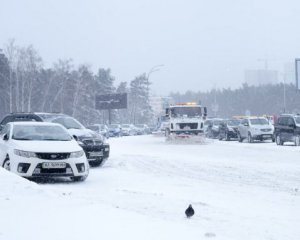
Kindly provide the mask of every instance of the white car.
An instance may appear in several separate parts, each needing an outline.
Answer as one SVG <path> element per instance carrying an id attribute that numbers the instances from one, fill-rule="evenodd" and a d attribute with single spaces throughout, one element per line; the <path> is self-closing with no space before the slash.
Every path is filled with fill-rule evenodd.
<path id="1" fill-rule="evenodd" d="M 258 117 L 251 117 L 243 119 L 238 127 L 238 136 L 239 142 L 242 142 L 246 137 L 251 144 L 254 140 L 258 140 L 263 141 L 269 139 L 270 139 L 274 142 L 275 141 L 274 136 L 274 127 L 266 118 Z"/>
<path id="2" fill-rule="evenodd" d="M 31 178 L 40 177 L 69 177 L 74 181 L 84 181 L 87 177 L 89 173 L 89 165 L 85 154 L 83 150 L 63 126 L 55 123 L 35 122 L 11 122 L 4 127 L 0 134 L 0 166 L 23 177 Z"/>

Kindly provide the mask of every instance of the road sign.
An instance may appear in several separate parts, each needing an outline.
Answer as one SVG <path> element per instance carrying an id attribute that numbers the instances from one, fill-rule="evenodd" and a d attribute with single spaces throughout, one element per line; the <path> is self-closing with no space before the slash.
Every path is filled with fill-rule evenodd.
<path id="1" fill-rule="evenodd" d="M 97 95 L 96 98 L 96 102 L 95 106 L 97 110 L 103 110 L 116 109 L 120 109 L 127 108 L 127 93 L 124 93 L 120 94 L 115 94 Z"/>

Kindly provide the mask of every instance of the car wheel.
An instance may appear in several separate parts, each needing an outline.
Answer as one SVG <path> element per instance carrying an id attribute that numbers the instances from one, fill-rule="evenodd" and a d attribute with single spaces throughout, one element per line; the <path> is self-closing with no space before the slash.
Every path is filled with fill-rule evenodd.
<path id="1" fill-rule="evenodd" d="M 75 182 L 81 182 L 86 180 L 87 176 L 88 175 L 84 176 L 79 176 L 71 177 L 71 180 Z"/>
<path id="2" fill-rule="evenodd" d="M 277 135 L 276 138 L 276 144 L 279 145 L 283 145 L 283 141 L 281 139 L 280 135 Z"/>
<path id="3" fill-rule="evenodd" d="M 104 161 L 104 159 L 99 159 L 101 160 L 90 161 L 89 164 L 91 167 L 98 167 L 102 165 L 103 165 Z"/>
<path id="4" fill-rule="evenodd" d="M 250 132 L 248 134 L 248 141 L 249 143 L 253 143 L 253 139 Z"/>
<path id="5" fill-rule="evenodd" d="M 3 168 L 7 170 L 8 171 L 10 171 L 10 159 L 8 157 L 4 160 L 3 167 Z"/>
<path id="6" fill-rule="evenodd" d="M 236 134 L 238 135 L 238 140 L 239 142 L 243 142 L 243 138 L 241 137 L 240 133 Z"/>
<path id="7" fill-rule="evenodd" d="M 225 140 L 228 141 L 230 140 L 230 138 L 227 132 L 225 135 Z"/>
<path id="8" fill-rule="evenodd" d="M 295 136 L 295 140 L 294 143 L 295 141 L 295 146 L 300 146 L 300 135 L 296 135 L 298 136 Z"/>

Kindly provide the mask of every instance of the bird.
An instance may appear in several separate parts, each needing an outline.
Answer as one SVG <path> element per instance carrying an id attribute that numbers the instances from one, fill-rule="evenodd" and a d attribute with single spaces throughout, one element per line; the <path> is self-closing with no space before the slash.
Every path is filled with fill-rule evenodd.
<path id="1" fill-rule="evenodd" d="M 191 204 L 189 206 L 185 211 L 186 217 L 189 218 L 193 216 L 195 212 Z"/>

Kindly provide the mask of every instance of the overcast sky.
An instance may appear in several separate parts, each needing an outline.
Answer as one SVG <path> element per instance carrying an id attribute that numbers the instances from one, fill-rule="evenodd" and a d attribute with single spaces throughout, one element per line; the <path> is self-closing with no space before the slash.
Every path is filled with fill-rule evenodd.
<path id="1" fill-rule="evenodd" d="M 228 87 L 235 88 L 240 86 L 244 80 L 244 69 L 264 68 L 264 62 L 257 60 L 267 58 L 269 67 L 281 71 L 285 62 L 293 62 L 295 57 L 300 57 L 300 0 L 294 0 L 153 0 L 50 0 L 0 0 L 0 48 L 13 37 L 18 45 L 24 45 L 33 44 L 44 60 L 46 66 L 50 67 L 58 59 L 72 58 L 75 64 L 85 63 L 90 64 L 95 72 L 98 67 L 110 68 L 117 81 L 129 81 L 141 73 L 150 71 L 153 66 L 163 64 L 160 70 L 151 74 L 150 79 L 153 83 L 153 91 L 159 94 L 166 94 L 171 91 L 202 90 L 207 91 L 215 86 L 219 88 Z"/>

